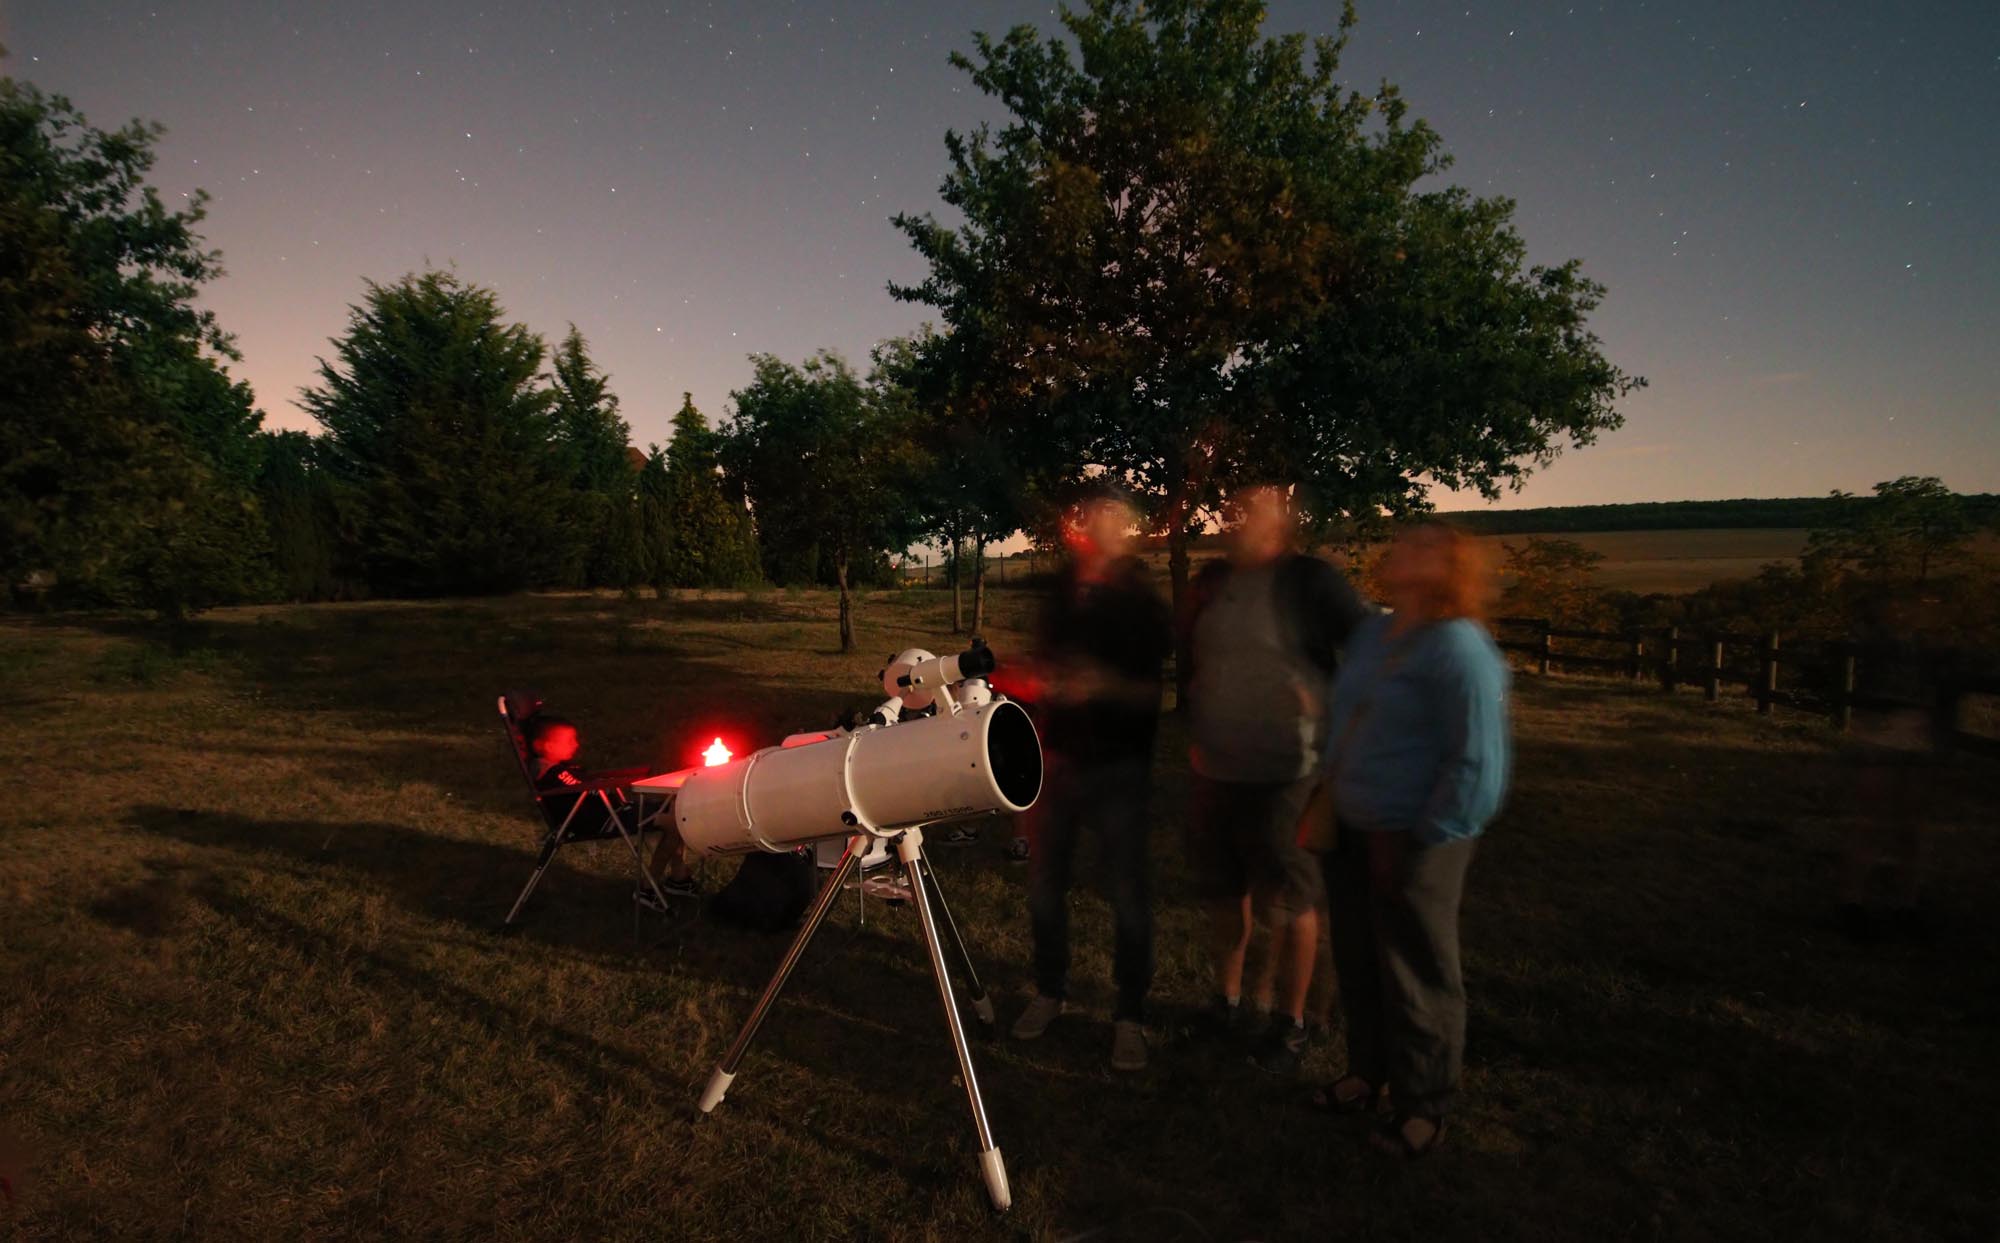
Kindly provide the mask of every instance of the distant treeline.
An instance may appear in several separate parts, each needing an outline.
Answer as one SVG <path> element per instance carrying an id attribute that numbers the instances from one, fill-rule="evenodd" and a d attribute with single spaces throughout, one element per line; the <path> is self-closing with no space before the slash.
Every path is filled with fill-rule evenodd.
<path id="1" fill-rule="evenodd" d="M 1830 527 L 1840 520 L 1844 500 L 1838 496 L 1637 503 L 1537 508 L 1520 510 L 1447 512 L 1439 515 L 1472 533 L 1494 535 L 1619 531 L 1720 529 L 1810 529 Z M 1989 526 L 2000 521 L 2000 494 L 1962 495 L 1965 514 L 1977 524 Z"/>

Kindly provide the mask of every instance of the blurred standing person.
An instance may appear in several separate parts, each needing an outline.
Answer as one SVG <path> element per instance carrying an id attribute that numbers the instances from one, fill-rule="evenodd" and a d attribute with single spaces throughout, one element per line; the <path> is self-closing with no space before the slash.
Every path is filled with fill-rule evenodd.
<path id="1" fill-rule="evenodd" d="M 1477 838 L 1500 808 L 1510 769 L 1508 674 L 1503 657 L 1480 621 L 1487 577 L 1480 552 L 1467 536 L 1440 523 L 1406 528 L 1393 542 L 1377 573 L 1390 614 L 1369 621 L 1355 634 L 1334 690 L 1328 765 L 1339 830 L 1328 868 L 1334 952 L 1340 983 L 1350 1064 L 1322 1097 L 1337 1112 L 1373 1110 L 1385 1091 L 1395 1111 L 1370 1137 L 1377 1149 L 1406 1159 L 1425 1155 L 1438 1144 L 1462 1073 L 1466 1012 L 1459 948 L 1459 912 L 1464 880 Z"/>
<path id="2" fill-rule="evenodd" d="M 1149 804 L 1164 662 L 1170 642 L 1169 616 L 1141 561 L 1130 553 L 1137 514 L 1121 496 L 1109 491 L 1082 502 L 1065 534 L 1070 554 L 1039 621 L 1038 656 L 1046 782 L 1030 817 L 1029 900 L 1037 992 L 1011 1029 L 1015 1039 L 1036 1040 L 1064 1010 L 1070 957 L 1068 896 L 1078 840 L 1086 823 L 1098 833 L 1114 923 L 1114 975 L 1117 992 L 1111 1064 L 1115 1070 L 1138 1071 L 1148 1063 L 1143 1008 L 1153 973 L 1153 920 L 1150 897 Z"/>
<path id="3" fill-rule="evenodd" d="M 1245 958 L 1256 916 L 1271 930 L 1281 997 L 1257 997 L 1257 1008 L 1270 1011 L 1268 1029 L 1252 1052 L 1257 1064 L 1276 1073 L 1294 1073 L 1306 1043 L 1305 1007 L 1314 971 L 1323 883 L 1318 863 L 1297 841 L 1301 817 L 1320 778 L 1328 685 L 1343 645 L 1368 608 L 1333 566 L 1297 550 L 1297 522 L 1286 489 L 1254 485 L 1230 497 L 1235 513 L 1227 558 L 1212 562 L 1197 575 L 1187 619 L 1193 665 L 1189 686 L 1192 782 L 1188 842 L 1196 883 L 1211 907 L 1216 996 L 1210 1017 L 1227 1038 L 1246 1031 L 1241 998 Z"/>

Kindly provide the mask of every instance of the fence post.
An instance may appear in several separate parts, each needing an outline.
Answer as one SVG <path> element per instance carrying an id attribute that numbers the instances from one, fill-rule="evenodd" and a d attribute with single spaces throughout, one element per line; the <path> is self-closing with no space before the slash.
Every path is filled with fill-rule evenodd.
<path id="1" fill-rule="evenodd" d="M 1541 632 L 1540 639 L 1539 665 L 1540 673 L 1545 676 L 1550 675 L 1553 656 L 1553 636 L 1548 633 L 1552 623 L 1546 619 L 1539 623 Z"/>
<path id="2" fill-rule="evenodd" d="M 1671 693 L 1677 689 L 1679 678 L 1678 660 L 1679 648 L 1679 627 L 1670 625 L 1665 630 L 1660 676 L 1662 690 Z"/>
<path id="3" fill-rule="evenodd" d="M 1629 635 L 1630 650 L 1627 671 L 1628 679 L 1636 681 L 1641 676 L 1644 654 L 1644 642 L 1643 633 L 1635 627 Z"/>
<path id="4" fill-rule="evenodd" d="M 1705 698 L 1707 702 L 1714 703 L 1719 701 L 1724 655 L 1724 640 L 1710 636 L 1709 667 L 1705 690 Z"/>
<path id="5" fill-rule="evenodd" d="M 1842 644 L 1841 688 L 1835 704 L 1834 719 L 1837 730 L 1847 732 L 1851 726 L 1853 703 L 1857 682 L 1857 660 L 1854 647 L 1850 644 Z"/>
<path id="6" fill-rule="evenodd" d="M 1778 681 L 1778 657 L 1780 637 L 1777 631 L 1769 631 L 1764 637 L 1760 658 L 1760 676 L 1757 697 L 1757 714 L 1770 715 Z"/>

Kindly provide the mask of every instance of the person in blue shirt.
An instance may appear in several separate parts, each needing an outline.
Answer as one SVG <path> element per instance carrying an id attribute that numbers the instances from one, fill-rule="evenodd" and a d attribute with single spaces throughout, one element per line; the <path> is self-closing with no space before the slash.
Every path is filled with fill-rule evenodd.
<path id="1" fill-rule="evenodd" d="M 1487 575 L 1481 554 L 1469 537 L 1441 523 L 1408 527 L 1395 538 L 1376 575 L 1390 613 L 1364 622 L 1349 641 L 1332 694 L 1326 766 L 1338 825 L 1335 847 L 1324 860 L 1349 1052 L 1348 1069 L 1319 1098 L 1335 1111 L 1370 1111 L 1386 1092 L 1395 1111 L 1370 1139 L 1382 1151 L 1409 1159 L 1429 1152 L 1441 1138 L 1462 1069 L 1466 1010 L 1459 955 L 1458 917 L 1464 878 L 1477 838 L 1500 809 L 1511 759 L 1507 664 L 1479 619 Z"/>

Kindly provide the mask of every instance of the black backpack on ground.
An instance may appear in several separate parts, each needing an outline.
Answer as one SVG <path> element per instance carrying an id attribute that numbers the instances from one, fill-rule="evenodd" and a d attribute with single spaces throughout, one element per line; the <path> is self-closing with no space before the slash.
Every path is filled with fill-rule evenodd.
<path id="1" fill-rule="evenodd" d="M 787 930 L 795 926 L 815 896 L 819 872 L 811 850 L 778 853 L 757 852 L 744 857 L 735 876 L 706 904 L 711 917 L 719 922 L 744 929 L 767 933 Z"/>

